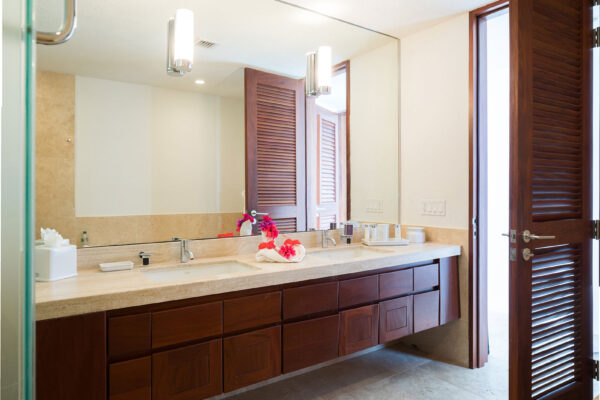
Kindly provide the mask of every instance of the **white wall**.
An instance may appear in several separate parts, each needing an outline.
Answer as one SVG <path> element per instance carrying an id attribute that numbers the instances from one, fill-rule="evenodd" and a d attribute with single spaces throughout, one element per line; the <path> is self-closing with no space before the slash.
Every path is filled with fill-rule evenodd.
<path id="1" fill-rule="evenodd" d="M 469 183 L 468 162 L 468 87 L 469 33 L 468 14 L 465 13 L 425 30 L 409 35 L 401 40 L 400 70 L 401 110 L 401 156 L 401 223 L 409 225 L 419 225 L 468 229 L 468 187 Z M 422 200 L 446 200 L 446 216 L 421 216 L 420 206 Z"/>
<path id="2" fill-rule="evenodd" d="M 395 41 L 350 60 L 351 83 L 350 88 L 351 103 L 350 110 L 351 198 L 351 216 L 353 220 L 398 223 L 398 116 L 399 112 L 398 89 L 398 45 Z M 381 205 L 381 211 L 369 211 L 377 208 Z"/>
<path id="3" fill-rule="evenodd" d="M 77 217 L 193 213 L 234 212 L 243 210 L 244 202 L 239 200 L 244 187 L 244 110 L 242 101 L 214 96 L 77 76 L 76 80 L 75 135 L 75 195 L 76 213 Z M 221 160 L 221 147 L 227 151 L 225 160 Z M 232 170 L 222 169 L 222 164 L 229 165 Z M 231 199 L 232 193 L 236 194 L 236 202 Z M 222 184 L 226 190 L 218 190 Z M 224 176 L 220 177 L 219 171 L 224 172 Z M 219 203 L 222 196 L 225 203 Z"/>

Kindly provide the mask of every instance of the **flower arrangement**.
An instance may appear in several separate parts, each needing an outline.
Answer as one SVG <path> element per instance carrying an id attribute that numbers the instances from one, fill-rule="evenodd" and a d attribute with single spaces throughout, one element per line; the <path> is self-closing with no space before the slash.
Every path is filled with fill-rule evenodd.
<path id="1" fill-rule="evenodd" d="M 260 227 L 262 232 L 266 237 L 274 240 L 278 237 L 279 233 L 275 223 L 272 220 L 270 216 L 266 215 L 265 215 L 262 222 L 261 221 Z"/>
<path id="2" fill-rule="evenodd" d="M 239 232 L 244 222 L 249 221 L 253 224 L 255 223 L 255 219 L 250 215 L 246 213 L 244 213 L 242 219 L 239 219 L 237 222 L 237 226 L 236 231 L 238 231 Z"/>

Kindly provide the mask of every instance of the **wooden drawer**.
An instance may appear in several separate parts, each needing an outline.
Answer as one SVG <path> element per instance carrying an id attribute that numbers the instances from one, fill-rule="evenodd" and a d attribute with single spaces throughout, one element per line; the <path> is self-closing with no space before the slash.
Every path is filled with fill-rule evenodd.
<path id="1" fill-rule="evenodd" d="M 404 270 L 381 274 L 379 276 L 379 298 L 382 299 L 400 296 L 413 291 L 413 269 L 406 269 Z"/>
<path id="2" fill-rule="evenodd" d="M 409 335 L 413 333 L 413 299 L 411 295 L 399 298 L 382 302 L 379 305 L 380 314 L 379 319 L 379 343 L 383 344 L 400 338 Z"/>
<path id="3" fill-rule="evenodd" d="M 428 329 L 439 326 L 439 290 L 424 293 L 413 296 L 413 301 L 414 315 L 413 314 L 414 334 L 415 333 Z"/>
<path id="4" fill-rule="evenodd" d="M 417 291 L 421 290 L 430 289 L 439 285 L 439 264 L 433 264 L 425 266 L 414 268 L 414 290 Z"/>
<path id="5" fill-rule="evenodd" d="M 211 341 L 153 354 L 152 359 L 152 400 L 204 399 L 222 393 L 222 339 Z"/>
<path id="6" fill-rule="evenodd" d="M 109 400 L 150 400 L 152 396 L 152 366 L 151 359 L 149 356 L 119 363 L 114 363 L 109 366 Z"/>
<path id="7" fill-rule="evenodd" d="M 283 372 L 286 373 L 300 369 L 336 358 L 338 354 L 339 315 L 336 315 L 283 325 Z"/>
<path id="8" fill-rule="evenodd" d="M 281 374 L 281 326 L 276 326 L 223 339 L 224 353 L 224 366 L 223 370 L 224 378 L 224 391 L 227 392 L 265 380 L 272 378 Z"/>
<path id="9" fill-rule="evenodd" d="M 377 305 L 368 306 L 344 311 L 340 313 L 339 356 L 350 354 L 373 346 L 378 345 L 378 325 L 379 309 Z"/>
<path id="10" fill-rule="evenodd" d="M 211 303 L 155 312 L 152 313 L 152 349 L 175 344 L 216 336 L 222 333 L 222 302 Z"/>
<path id="11" fill-rule="evenodd" d="M 108 354 L 111 359 L 135 356 L 143 354 L 151 349 L 151 313 L 140 314 L 109 318 L 108 323 Z"/>
<path id="12" fill-rule="evenodd" d="M 322 312 L 333 311 L 337 311 L 338 305 L 338 282 L 329 282 L 326 283 L 311 285 L 283 290 L 283 315 L 284 319 L 291 319 Z"/>
<path id="13" fill-rule="evenodd" d="M 234 299 L 224 301 L 224 332 L 227 333 L 249 329 L 275 323 L 281 321 L 281 291 L 255 295 Z"/>
<path id="14" fill-rule="evenodd" d="M 376 301 L 379 295 L 378 283 L 379 283 L 378 275 L 368 276 L 368 277 L 352 279 L 339 282 L 339 307 L 344 308 L 368 303 Z"/>

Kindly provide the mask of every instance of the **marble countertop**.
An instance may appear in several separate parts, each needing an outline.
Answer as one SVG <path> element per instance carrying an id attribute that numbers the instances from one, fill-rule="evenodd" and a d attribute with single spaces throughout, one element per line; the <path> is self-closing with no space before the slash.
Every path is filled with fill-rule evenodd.
<path id="1" fill-rule="evenodd" d="M 97 268 L 88 268 L 78 271 L 78 276 L 53 282 L 37 282 L 35 286 L 36 290 L 36 319 L 40 320 L 143 305 L 230 292 L 354 273 L 441 258 L 460 255 L 461 250 L 460 246 L 435 243 L 426 243 L 395 247 L 369 247 L 361 245 L 340 246 L 323 249 L 318 248 L 308 249 L 305 259 L 299 263 L 274 263 L 256 262 L 254 254 L 199 259 L 186 264 L 158 264 L 145 267 L 137 267 L 132 270 L 111 272 L 102 272 Z M 161 282 L 157 282 L 146 275 L 142 271 L 170 268 L 182 268 L 207 264 L 223 263 L 233 261 L 253 267 L 250 271 Z M 348 259 L 341 257 L 322 257 L 315 253 L 324 251 L 335 252 L 350 248 L 362 248 L 374 251 L 370 254 L 366 254 Z"/>

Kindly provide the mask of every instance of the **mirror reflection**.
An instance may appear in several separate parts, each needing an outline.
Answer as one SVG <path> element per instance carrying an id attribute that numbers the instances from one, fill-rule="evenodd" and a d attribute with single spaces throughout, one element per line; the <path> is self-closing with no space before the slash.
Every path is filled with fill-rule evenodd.
<path id="1" fill-rule="evenodd" d="M 36 227 L 52 227 L 80 246 L 98 246 L 171 240 L 175 237 L 191 239 L 234 236 L 256 233 L 262 214 L 271 216 L 282 233 L 318 229 L 349 221 L 397 223 L 398 215 L 398 148 L 389 144 L 398 143 L 398 40 L 274 0 L 174 1 L 145 0 L 109 1 L 78 0 L 78 33 L 62 46 L 37 46 L 36 186 Z M 236 228 L 245 213 L 255 215 L 257 222 L 250 232 Z M 176 16 L 172 26 L 168 35 L 169 20 Z"/>

